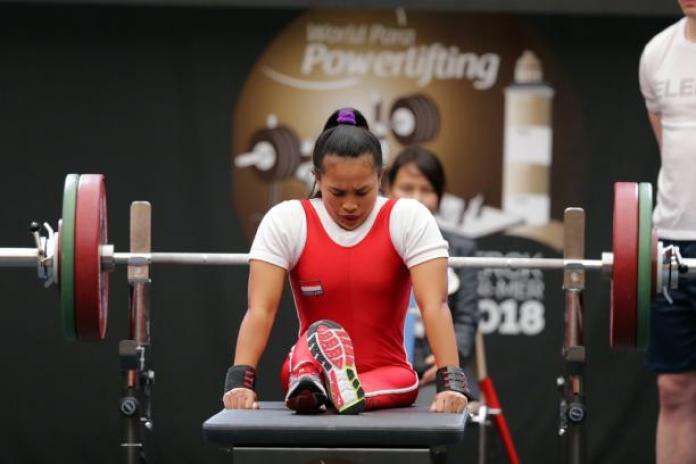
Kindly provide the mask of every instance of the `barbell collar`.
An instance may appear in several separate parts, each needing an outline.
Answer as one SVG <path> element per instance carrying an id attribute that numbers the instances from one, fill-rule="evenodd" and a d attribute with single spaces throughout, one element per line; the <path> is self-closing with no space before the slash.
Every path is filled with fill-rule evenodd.
<path id="1" fill-rule="evenodd" d="M 601 265 L 602 263 L 601 270 L 603 275 L 611 277 L 611 275 L 613 268 L 613 253 L 609 252 L 602 252 L 601 257 Z"/>
<path id="2" fill-rule="evenodd" d="M 669 290 L 675 290 L 678 288 L 680 269 L 680 260 L 676 256 L 672 255 L 669 262 Z"/>
<path id="3" fill-rule="evenodd" d="M 680 263 L 680 274 L 683 274 L 688 277 L 692 277 L 692 278 L 696 277 L 696 258 L 681 258 Z"/>
<path id="4" fill-rule="evenodd" d="M 113 244 L 105 244 L 100 246 L 100 253 L 101 263 L 104 270 L 109 272 L 114 270 L 116 263 L 114 259 L 114 255 L 115 253 Z"/>

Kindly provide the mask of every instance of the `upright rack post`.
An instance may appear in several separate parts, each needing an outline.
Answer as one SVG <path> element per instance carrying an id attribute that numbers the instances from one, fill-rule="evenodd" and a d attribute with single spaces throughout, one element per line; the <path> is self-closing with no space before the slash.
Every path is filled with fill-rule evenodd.
<path id="1" fill-rule="evenodd" d="M 585 269 L 566 269 L 564 273 L 563 287 L 565 294 L 565 333 L 562 354 L 564 361 L 564 377 L 559 377 L 558 384 L 561 395 L 559 421 L 559 434 L 562 439 L 563 452 L 567 457 L 565 461 L 569 464 L 586 464 L 586 444 L 584 390 L 584 369 L 586 358 L 583 333 L 583 293 L 585 286 Z M 564 214 L 564 259 L 583 259 L 585 252 L 585 211 L 580 208 L 567 208 Z"/>
<path id="2" fill-rule="evenodd" d="M 151 387 L 154 380 L 154 371 L 150 369 L 149 355 L 150 347 L 150 323 L 149 290 L 150 284 L 149 263 L 128 264 L 128 279 L 130 291 L 129 328 L 129 339 L 121 341 L 119 348 L 122 373 L 122 395 L 120 405 L 122 421 L 122 450 L 123 462 L 127 464 L 142 464 L 147 462 L 145 445 L 147 436 L 152 429 L 151 410 L 150 403 Z M 151 249 L 151 205 L 147 202 L 132 202 L 130 214 L 130 248 L 132 253 L 149 253 Z"/>

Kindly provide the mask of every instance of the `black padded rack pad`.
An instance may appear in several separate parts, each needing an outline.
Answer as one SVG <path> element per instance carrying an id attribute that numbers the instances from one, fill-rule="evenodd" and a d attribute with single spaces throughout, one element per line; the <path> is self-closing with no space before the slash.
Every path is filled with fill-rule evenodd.
<path id="1" fill-rule="evenodd" d="M 314 415 L 299 415 L 287 409 L 282 402 L 260 402 L 260 410 L 223 410 L 206 421 L 202 426 L 206 440 L 225 447 L 260 446 L 268 447 L 281 446 L 313 447 L 350 446 L 370 446 L 386 448 L 401 447 L 417 448 L 453 444 L 462 440 L 464 432 L 467 414 L 431 413 L 425 405 L 364 412 L 358 415 L 340 416 L 331 412 Z"/>

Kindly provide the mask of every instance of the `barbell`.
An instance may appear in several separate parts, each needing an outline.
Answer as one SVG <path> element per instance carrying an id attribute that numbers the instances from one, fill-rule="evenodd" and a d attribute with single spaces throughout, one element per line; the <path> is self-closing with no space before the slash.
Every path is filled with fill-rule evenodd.
<path id="1" fill-rule="evenodd" d="M 118 265 L 178 264 L 183 265 L 246 265 L 248 256 L 242 253 L 116 252 L 108 241 L 107 200 L 104 176 L 99 174 L 68 174 L 65 180 L 62 213 L 57 232 L 44 222 L 46 234 L 41 236 L 41 227 L 34 222 L 31 227 L 36 246 L 32 248 L 0 248 L 0 267 L 37 267 L 39 277 L 46 287 L 56 284 L 60 291 L 60 304 L 64 334 L 70 340 L 102 340 L 106 332 L 110 272 Z M 696 274 L 696 259 L 682 258 L 676 246 L 664 247 L 657 237 L 651 221 L 653 202 L 651 185 L 647 183 L 617 182 L 614 189 L 613 236 L 613 253 L 602 253 L 601 259 L 522 258 L 492 257 L 449 257 L 450 267 L 598 271 L 611 275 L 610 330 L 610 346 L 645 349 L 648 341 L 651 303 L 655 295 L 662 293 L 669 299 L 669 290 L 677 288 L 679 276 L 691 278 Z"/>

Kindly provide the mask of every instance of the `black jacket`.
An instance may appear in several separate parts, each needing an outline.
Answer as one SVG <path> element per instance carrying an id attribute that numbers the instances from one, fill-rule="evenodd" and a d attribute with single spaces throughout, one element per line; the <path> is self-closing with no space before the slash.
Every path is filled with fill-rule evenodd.
<path id="1" fill-rule="evenodd" d="M 478 270 L 469 268 L 459 268 L 454 270 L 460 281 L 460 288 L 448 297 L 448 303 L 452 316 L 461 365 L 466 363 L 473 350 L 476 331 L 480 316 L 478 305 Z M 473 240 L 454 235 L 443 231 L 443 237 L 449 242 L 449 256 L 475 256 L 476 250 L 476 244 Z"/>
<path id="2" fill-rule="evenodd" d="M 463 367 L 467 362 L 473 351 L 475 340 L 475 336 L 480 316 L 478 305 L 478 270 L 469 268 L 459 268 L 454 270 L 460 280 L 459 289 L 448 297 L 448 303 L 452 316 L 460 362 Z M 474 256 L 477 250 L 474 241 L 443 231 L 442 235 L 449 244 L 449 257 Z M 424 360 L 432 352 L 424 339 L 416 339 L 414 366 L 420 375 L 425 369 Z"/>

